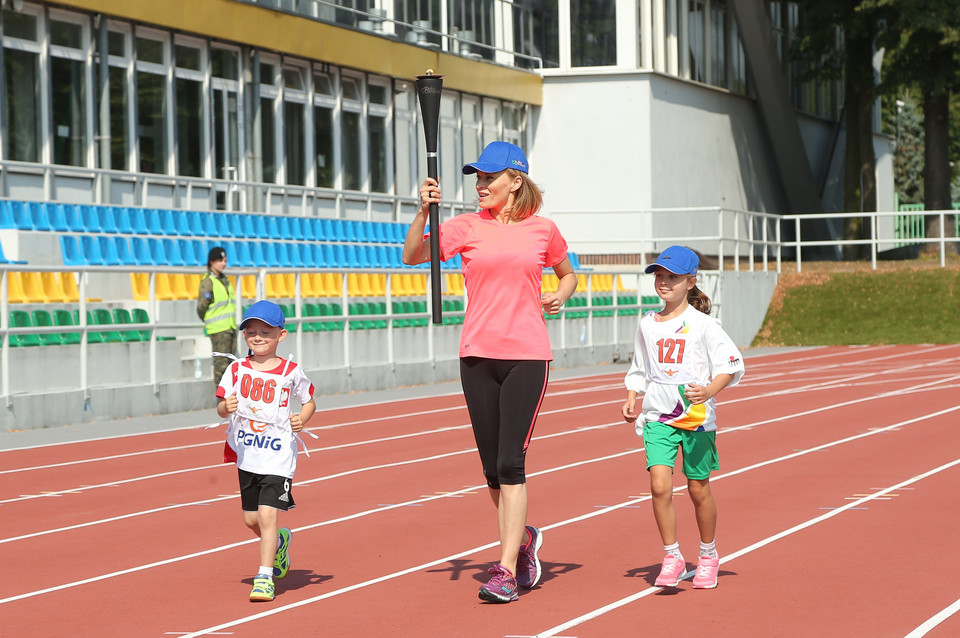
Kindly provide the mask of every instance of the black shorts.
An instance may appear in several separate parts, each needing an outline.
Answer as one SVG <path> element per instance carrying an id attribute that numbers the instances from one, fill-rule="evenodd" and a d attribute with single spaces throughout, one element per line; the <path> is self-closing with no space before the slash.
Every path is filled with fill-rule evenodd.
<path id="1" fill-rule="evenodd" d="M 501 484 L 513 485 L 526 483 L 525 458 L 542 401 L 546 391 L 550 362 L 543 360 L 500 360 L 465 356 L 461 361 L 461 382 L 486 480 L 490 488 L 499 489 Z"/>
<path id="2" fill-rule="evenodd" d="M 248 512 L 257 512 L 260 506 L 271 507 L 282 511 L 286 511 L 296 506 L 292 494 L 292 480 L 283 476 L 254 474 L 238 468 L 238 472 L 242 510 Z"/>

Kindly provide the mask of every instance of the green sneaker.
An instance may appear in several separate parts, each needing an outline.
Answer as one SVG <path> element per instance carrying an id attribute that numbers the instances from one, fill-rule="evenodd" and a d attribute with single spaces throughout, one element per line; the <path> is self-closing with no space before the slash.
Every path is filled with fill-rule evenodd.
<path id="1" fill-rule="evenodd" d="M 285 577 L 289 569 L 290 563 L 289 547 L 292 540 L 292 532 L 287 528 L 281 528 L 278 533 L 279 536 L 278 547 L 275 557 L 273 572 L 275 578 L 281 578 Z"/>
<path id="2" fill-rule="evenodd" d="M 274 600 L 275 588 L 272 580 L 268 575 L 258 574 L 254 578 L 254 585 L 249 597 L 251 602 L 268 602 Z"/>

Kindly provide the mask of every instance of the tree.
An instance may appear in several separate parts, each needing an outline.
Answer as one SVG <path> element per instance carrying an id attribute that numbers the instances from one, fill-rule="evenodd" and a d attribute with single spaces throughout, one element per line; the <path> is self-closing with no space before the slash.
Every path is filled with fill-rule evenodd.
<path id="1" fill-rule="evenodd" d="M 873 126 L 876 79 L 873 68 L 874 42 L 879 33 L 886 7 L 866 7 L 866 0 L 801 0 L 799 4 L 805 18 L 792 50 L 793 57 L 801 62 L 806 71 L 798 81 L 814 78 L 844 78 L 844 114 L 846 125 L 844 172 L 844 211 L 874 211 L 876 199 L 875 169 L 876 159 L 873 147 Z M 844 236 L 849 239 L 859 238 L 870 228 L 859 219 L 849 219 L 845 225 Z M 845 256 L 853 257 L 856 250 L 849 250 Z"/>
<path id="2" fill-rule="evenodd" d="M 866 10 L 886 12 L 891 17 L 877 41 L 887 49 L 888 57 L 884 65 L 884 90 L 891 92 L 905 86 L 916 86 L 922 94 L 924 119 L 924 204 L 927 211 L 951 210 L 951 192 L 952 170 L 950 159 L 950 138 L 951 94 L 960 91 L 960 76 L 955 72 L 960 64 L 960 9 L 955 0 L 863 0 Z M 940 235 L 939 216 L 929 215 L 926 224 L 927 237 Z M 936 250 L 935 244 L 928 244 L 931 250 Z"/>

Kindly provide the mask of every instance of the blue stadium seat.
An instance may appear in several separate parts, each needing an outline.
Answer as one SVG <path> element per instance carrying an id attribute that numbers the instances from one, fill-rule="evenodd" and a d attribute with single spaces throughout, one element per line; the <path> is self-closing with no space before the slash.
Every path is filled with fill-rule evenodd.
<path id="1" fill-rule="evenodd" d="M 98 206 L 94 208 L 98 216 L 100 229 L 100 232 L 109 233 L 117 233 L 118 229 L 114 209 L 113 207 L 105 206 Z"/>
<path id="2" fill-rule="evenodd" d="M 321 241 L 334 241 L 335 235 L 335 231 L 333 225 L 333 220 L 326 218 L 322 218 L 319 220 L 319 229 L 314 238 Z"/>
<path id="3" fill-rule="evenodd" d="M 116 220 L 118 232 L 124 234 L 134 234 L 133 220 L 131 214 L 131 209 L 124 207 L 118 207 L 114 209 L 114 215 Z"/>
<path id="4" fill-rule="evenodd" d="M 219 233 L 216 222 L 219 216 L 225 216 L 225 214 L 209 213 L 197 213 L 200 226 L 200 231 L 197 236 L 212 238 L 220 236 Z"/>
<path id="5" fill-rule="evenodd" d="M 166 246 L 161 238 L 151 237 L 146 239 L 150 257 L 156 265 L 169 265 L 170 262 L 166 252 Z"/>
<path id="6" fill-rule="evenodd" d="M 376 245 L 374 249 L 376 257 L 375 262 L 379 268 L 391 268 L 395 266 L 392 263 L 392 256 L 389 251 L 387 246 L 381 245 Z"/>
<path id="7" fill-rule="evenodd" d="M 60 235 L 59 239 L 61 248 L 61 254 L 64 266 L 76 266 L 85 265 L 76 237 L 71 235 Z"/>
<path id="8" fill-rule="evenodd" d="M 202 236 L 203 234 L 202 222 L 200 217 L 200 213 L 192 211 L 187 211 L 182 214 L 183 225 L 182 226 L 183 234 L 187 236 Z"/>
<path id="9" fill-rule="evenodd" d="M 28 211 L 24 202 L 11 199 L 8 203 L 10 214 L 14 227 L 20 230 L 33 230 L 33 224 Z"/>
<path id="10" fill-rule="evenodd" d="M 405 240 L 409 227 L 410 226 L 400 223 L 396 223 L 392 225 L 394 229 L 395 235 L 395 239 L 396 243 L 404 244 Z"/>
<path id="11" fill-rule="evenodd" d="M 83 227 L 86 232 L 95 233 L 103 232 L 100 224 L 99 213 L 96 207 L 91 205 L 79 205 L 78 210 L 80 221 Z"/>
<path id="12" fill-rule="evenodd" d="M 360 242 L 358 223 L 354 220 L 341 220 L 340 224 L 343 229 L 344 237 L 344 241 L 349 242 Z"/>
<path id="13" fill-rule="evenodd" d="M 163 225 L 163 221 L 159 210 L 148 208 L 143 210 L 144 216 L 146 220 L 147 228 L 147 234 L 154 235 L 160 235 L 164 234 Z"/>
<path id="14" fill-rule="evenodd" d="M 78 208 L 73 204 L 61 204 L 60 206 L 64 221 L 67 228 L 67 232 L 79 233 L 85 231 Z"/>
<path id="15" fill-rule="evenodd" d="M 324 243 L 318 245 L 318 266 L 324 268 L 334 268 L 338 267 L 337 257 L 335 251 L 335 244 Z"/>
<path id="16" fill-rule="evenodd" d="M 120 265 L 120 258 L 117 245 L 113 239 L 122 239 L 125 243 L 125 238 L 119 237 L 101 235 L 97 237 L 98 248 L 103 261 L 104 265 L 113 266 Z"/>
<path id="17" fill-rule="evenodd" d="M 157 224 L 160 234 L 169 236 L 177 234 L 178 230 L 176 221 L 174 219 L 172 210 L 168 209 L 156 209 Z"/>
<path id="18" fill-rule="evenodd" d="M 281 264 L 277 252 L 276 242 L 258 242 L 262 244 L 261 249 L 262 262 L 259 264 L 268 267 L 279 267 Z"/>
<path id="19" fill-rule="evenodd" d="M 259 217 L 263 222 L 264 233 L 260 236 L 266 239 L 280 239 L 279 218 L 274 215 L 264 215 Z"/>
<path id="20" fill-rule="evenodd" d="M 50 221 L 51 230 L 58 232 L 69 232 L 70 230 L 67 226 L 63 211 L 60 205 L 55 203 L 50 202 L 45 205 L 47 209 L 47 215 Z"/>
<path id="21" fill-rule="evenodd" d="M 271 215 L 270 218 L 276 222 L 276 238 L 280 239 L 289 240 L 293 238 L 291 230 L 290 217 L 279 215 Z"/>
<path id="22" fill-rule="evenodd" d="M 147 219 L 146 210 L 138 207 L 130 207 L 125 209 L 127 218 L 131 228 L 131 233 L 137 235 L 145 235 L 150 234 Z"/>
<path id="23" fill-rule="evenodd" d="M 96 236 L 90 235 L 81 235 L 79 238 L 80 252 L 81 258 L 84 263 L 90 265 L 104 265 L 104 258 L 100 250 L 99 243 Z"/>
<path id="24" fill-rule="evenodd" d="M 581 266 L 577 254 L 573 252 L 568 252 L 568 257 L 574 270 L 580 270 Z"/>
<path id="25" fill-rule="evenodd" d="M 241 214 L 237 213 L 239 219 L 241 232 L 240 237 L 247 238 L 257 238 L 257 231 L 255 225 L 255 220 L 260 216 L 252 214 Z"/>
<path id="26" fill-rule="evenodd" d="M 165 238 L 162 240 L 167 259 L 167 263 L 174 266 L 185 266 L 194 264 L 188 264 L 184 256 L 182 248 L 182 244 L 185 240 L 169 238 Z"/>
<path id="27" fill-rule="evenodd" d="M 0 228 L 16 228 L 10 207 L 10 203 L 6 200 L 0 200 Z"/>
<path id="28" fill-rule="evenodd" d="M 251 252 L 249 242 L 241 240 L 229 242 L 225 247 L 228 252 L 228 263 L 241 267 L 251 267 L 255 266 Z"/>
<path id="29" fill-rule="evenodd" d="M 46 204 L 42 202 L 29 202 L 27 206 L 32 219 L 34 229 L 40 231 L 48 231 L 52 230 L 51 222 Z"/>
<path id="30" fill-rule="evenodd" d="M 307 219 L 297 216 L 286 218 L 289 228 L 289 238 L 292 240 L 301 240 L 306 237 L 305 222 L 309 222 Z"/>
<path id="31" fill-rule="evenodd" d="M 291 242 L 279 242 L 277 245 L 277 253 L 281 266 L 286 267 L 292 267 L 299 264 L 297 264 L 296 246 Z"/>

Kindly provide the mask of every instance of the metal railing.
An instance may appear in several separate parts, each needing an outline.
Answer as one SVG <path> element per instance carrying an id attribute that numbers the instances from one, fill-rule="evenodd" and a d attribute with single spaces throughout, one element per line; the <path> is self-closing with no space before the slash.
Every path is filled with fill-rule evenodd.
<path id="1" fill-rule="evenodd" d="M 532 8 L 507 0 L 442 0 L 438 16 L 434 15 L 432 3 L 417 3 L 420 13 L 409 15 L 411 3 L 397 0 L 371 0 L 367 2 L 352 0 L 234 0 L 242 3 L 260 6 L 288 13 L 309 19 L 355 29 L 422 47 L 433 48 L 465 57 L 526 69 L 539 69 L 543 67 L 542 58 L 523 53 L 523 49 L 535 52 L 533 14 Z M 497 42 L 515 44 L 519 46 L 496 46 Z M 361 3 L 367 7 L 363 10 L 354 6 Z"/>

